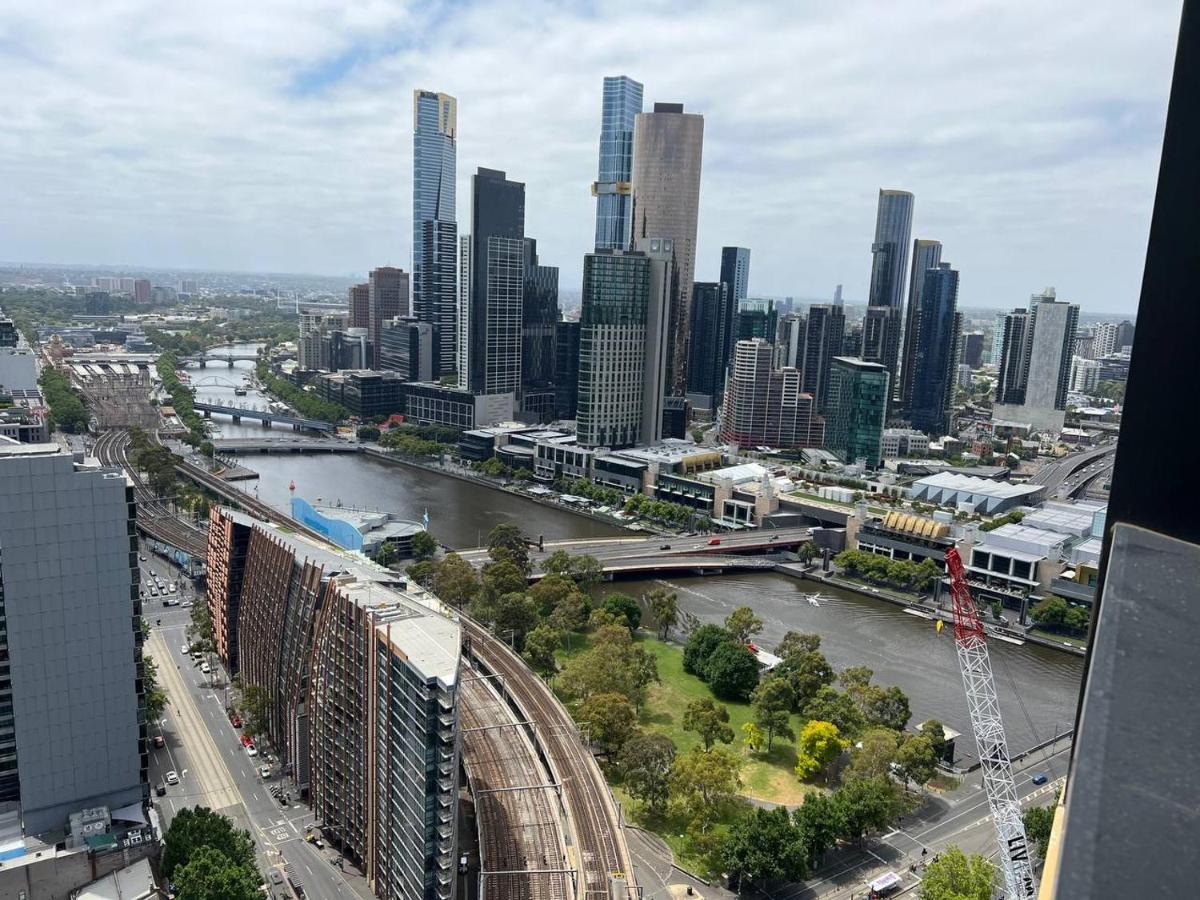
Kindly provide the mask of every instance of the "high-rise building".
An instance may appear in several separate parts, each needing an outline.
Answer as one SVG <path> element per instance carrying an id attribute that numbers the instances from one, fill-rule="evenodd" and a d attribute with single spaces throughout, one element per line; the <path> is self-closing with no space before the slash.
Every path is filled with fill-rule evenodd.
<path id="1" fill-rule="evenodd" d="M 1118 348 L 1117 342 L 1121 327 L 1117 322 L 1103 322 L 1094 326 L 1092 330 L 1092 345 L 1093 357 L 1097 359 L 1115 352 Z"/>
<path id="2" fill-rule="evenodd" d="M 845 323 L 844 308 L 839 304 L 815 304 L 809 307 L 805 321 L 802 347 L 796 365 L 802 372 L 801 390 L 812 395 L 818 411 L 823 412 L 827 403 L 830 366 L 833 358 L 843 354 Z"/>
<path id="3" fill-rule="evenodd" d="M 720 282 L 727 284 L 735 305 L 746 299 L 748 292 L 748 279 L 750 259 L 750 250 L 746 248 L 728 246 L 722 248 Z"/>
<path id="4" fill-rule="evenodd" d="M 794 368 L 775 368 L 774 349 L 768 341 L 757 339 L 737 340 L 726 386 L 723 407 L 721 440 L 742 447 L 768 446 L 779 449 L 821 446 L 824 438 L 824 422 L 815 412 L 813 396 L 801 391 L 801 372 Z"/>
<path id="5" fill-rule="evenodd" d="M 778 313 L 772 301 L 766 301 L 764 305 L 744 306 L 737 311 L 735 321 L 735 340 L 747 340 L 758 338 L 774 343 L 776 339 L 778 319 Z"/>
<path id="6" fill-rule="evenodd" d="M 193 295 L 197 293 L 197 283 L 195 279 L 178 279 L 176 287 L 178 293 L 182 295 Z"/>
<path id="7" fill-rule="evenodd" d="M 670 241 L 675 249 L 679 285 L 670 310 L 670 365 L 668 371 L 669 393 L 679 396 L 685 394 L 690 328 L 691 293 L 694 277 L 704 122 L 703 115 L 684 113 L 682 103 L 656 103 L 652 112 L 639 114 L 636 118 L 632 175 L 632 242 L 652 238 Z"/>
<path id="8" fill-rule="evenodd" d="M 579 321 L 561 321 L 554 324 L 553 331 L 555 371 L 553 380 L 555 391 L 555 418 L 571 420 L 576 418 L 581 327 Z"/>
<path id="9" fill-rule="evenodd" d="M 627 76 L 604 77 L 602 107 L 602 126 L 600 139 L 598 177 L 592 189 L 597 201 L 595 249 L 626 250 L 631 246 L 632 173 L 633 141 L 636 117 L 643 111 L 643 85 Z"/>
<path id="10" fill-rule="evenodd" d="M 877 468 L 881 461 L 882 437 L 890 395 L 890 376 L 883 365 L 854 358 L 836 357 L 831 361 L 829 395 L 825 417 L 825 447 L 849 465 L 863 459 L 868 468 Z"/>
<path id="11" fill-rule="evenodd" d="M 438 340 L 438 349 L 439 375 L 448 373 L 453 365 L 456 345 L 457 295 L 456 149 L 457 139 L 457 100 L 450 95 L 418 89 L 414 91 L 414 132 L 412 312 L 418 319 L 433 326 Z"/>
<path id="12" fill-rule="evenodd" d="M 555 403 L 554 382 L 555 357 L 554 348 L 554 326 L 559 318 L 559 267 L 539 265 L 536 241 L 525 237 L 521 367 L 521 410 L 527 420 L 547 422 L 554 418 Z"/>
<path id="13" fill-rule="evenodd" d="M 897 384 L 902 325 L 903 294 L 914 202 L 914 196 L 906 191 L 881 189 L 879 193 L 875 236 L 871 247 L 872 263 L 869 290 L 869 307 L 891 310 L 888 314 L 868 311 L 868 319 L 864 322 L 863 359 L 879 362 L 887 368 L 894 389 Z"/>
<path id="14" fill-rule="evenodd" d="M 380 369 L 379 356 L 382 322 L 397 316 L 406 316 L 410 315 L 409 302 L 410 275 L 397 267 L 378 267 L 369 273 L 368 329 L 370 341 L 373 347 L 370 368 Z"/>
<path id="15" fill-rule="evenodd" d="M 801 368 L 803 360 L 803 348 L 807 321 L 803 315 L 796 313 L 789 313 L 779 318 L 777 323 L 775 347 L 775 368 Z"/>
<path id="16" fill-rule="evenodd" d="M 937 437 L 946 433 L 949 419 L 948 413 L 954 397 L 958 371 L 958 351 L 961 334 L 961 315 L 957 310 L 959 274 L 949 263 L 941 262 L 937 266 L 924 272 L 916 326 L 918 345 L 912 357 L 912 375 L 907 413 L 913 427 Z"/>
<path id="17" fill-rule="evenodd" d="M 377 897 L 447 900 L 454 895 L 458 751 L 459 629 L 433 596 L 350 553 L 228 509 L 213 508 L 209 532 L 209 566 L 218 577 L 210 584 L 209 603 L 224 660 L 230 665 L 229 641 L 236 636 L 238 673 L 243 684 L 263 688 L 268 699 L 268 734 L 298 788 L 307 792 L 325 838 L 363 869 L 370 887 Z"/>
<path id="18" fill-rule="evenodd" d="M 397 372 L 404 381 L 428 382 L 434 380 L 438 368 L 437 359 L 440 348 L 435 327 L 414 317 L 396 317 L 384 322 L 382 326 L 379 353 L 379 368 L 384 371 Z"/>
<path id="19" fill-rule="evenodd" d="M 723 394 L 725 375 L 733 339 L 733 323 L 736 305 L 727 282 L 704 282 L 693 285 L 693 308 L 688 370 L 688 396 L 692 403 L 700 409 L 713 410 Z"/>
<path id="20" fill-rule="evenodd" d="M 863 360 L 882 364 L 888 369 L 890 382 L 895 381 L 901 336 L 902 319 L 900 308 L 887 306 L 867 306 L 862 323 L 862 339 L 860 356 Z M 889 398 L 889 413 L 893 401 Z"/>
<path id="21" fill-rule="evenodd" d="M 349 311 L 348 326 L 354 328 L 368 328 L 370 323 L 370 283 L 361 283 L 353 285 L 348 289 Z"/>
<path id="22" fill-rule="evenodd" d="M 151 301 L 151 290 L 152 286 L 149 279 L 135 279 L 133 286 L 133 297 L 135 302 L 139 304 L 149 304 Z"/>
<path id="23" fill-rule="evenodd" d="M 984 333 L 980 331 L 963 332 L 960 355 L 961 362 L 973 369 L 979 369 L 983 363 Z"/>
<path id="24" fill-rule="evenodd" d="M 521 385 L 521 357 L 525 245 L 524 238 L 525 184 L 507 180 L 505 172 L 480 167 L 472 179 L 472 232 L 466 243 L 466 258 L 463 262 L 465 298 L 465 329 L 459 338 L 465 350 L 464 368 L 460 369 L 460 382 L 473 393 L 491 395 L 512 394 L 515 399 Z"/>
<path id="25" fill-rule="evenodd" d="M 0 444 L 0 613 L 3 617 L 3 676 L 0 680 L 0 802 L 17 804 L 26 836 L 66 829 L 70 814 L 104 805 L 112 810 L 143 802 L 147 797 L 148 750 L 145 731 L 144 669 L 132 487 L 123 472 L 80 464 L 56 444 Z"/>
<path id="26" fill-rule="evenodd" d="M 1032 296 L 1028 312 L 1016 310 L 1006 317 L 1005 339 L 993 415 L 995 419 L 1025 423 L 1036 429 L 1057 432 L 1062 430 L 1065 420 L 1066 396 L 1070 380 L 1070 371 L 1079 312 L 1079 306 L 1055 300 L 1054 288 L 1047 288 L 1043 293 Z"/>
<path id="27" fill-rule="evenodd" d="M 585 256 L 580 329 L 577 407 L 577 435 L 580 446 L 617 448 L 655 443 L 661 438 L 668 343 L 669 302 L 677 276 L 674 270 L 674 252 L 669 241 L 643 238 L 635 251 L 599 251 Z"/>
<path id="28" fill-rule="evenodd" d="M 1118 326 L 1118 331 L 1116 343 L 1117 350 L 1132 347 L 1134 341 L 1135 331 L 1135 325 L 1131 322 L 1127 320 L 1123 320 Z"/>
<path id="29" fill-rule="evenodd" d="M 1099 361 L 1078 356 L 1072 356 L 1069 391 L 1079 393 L 1089 393 L 1095 390 L 1099 380 L 1101 364 Z"/>
<path id="30" fill-rule="evenodd" d="M 928 270 L 937 268 L 941 260 L 942 244 L 937 240 L 917 239 L 913 241 L 913 253 L 911 274 L 909 280 L 909 295 L 902 340 L 903 357 L 900 366 L 897 397 L 902 408 L 906 409 L 912 405 L 913 377 L 916 356 L 920 342 L 919 334 L 924 278 Z"/>

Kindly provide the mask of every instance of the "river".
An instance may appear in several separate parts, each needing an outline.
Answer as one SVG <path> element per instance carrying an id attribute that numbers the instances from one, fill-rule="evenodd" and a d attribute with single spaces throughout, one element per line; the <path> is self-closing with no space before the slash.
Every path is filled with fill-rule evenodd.
<path id="1" fill-rule="evenodd" d="M 877 684 L 898 684 L 910 698 L 914 723 L 934 716 L 966 736 L 971 731 L 950 629 L 937 634 L 932 623 L 882 601 L 771 573 L 671 579 L 667 582 L 631 581 L 614 586 L 635 595 L 666 582 L 678 592 L 680 608 L 704 621 L 719 622 L 737 605 L 750 605 L 765 622 L 759 641 L 770 650 L 788 629 L 816 632 L 822 636 L 822 649 L 835 668 L 865 664 L 874 670 Z M 600 537 L 620 533 L 616 527 L 462 480 L 348 454 L 243 456 L 238 461 L 260 473 L 260 479 L 238 484 L 286 512 L 291 481 L 305 499 L 387 510 L 417 521 L 428 509 L 431 533 L 451 547 L 479 546 L 489 529 L 500 522 L 515 522 L 530 536 L 544 535 L 548 539 Z M 1082 671 L 1081 658 L 1033 645 L 1018 647 L 993 640 L 990 652 L 1011 750 L 1016 753 L 1072 724 Z M 252 389 L 242 398 L 232 393 L 253 364 L 239 361 L 231 372 L 223 363 L 190 371 L 198 398 L 263 408 L 267 398 Z M 264 432 L 258 423 L 236 425 L 216 417 L 223 437 L 254 437 Z M 815 608 L 804 597 L 820 587 L 822 599 Z M 974 743 L 968 736 L 959 745 L 968 752 Z"/>

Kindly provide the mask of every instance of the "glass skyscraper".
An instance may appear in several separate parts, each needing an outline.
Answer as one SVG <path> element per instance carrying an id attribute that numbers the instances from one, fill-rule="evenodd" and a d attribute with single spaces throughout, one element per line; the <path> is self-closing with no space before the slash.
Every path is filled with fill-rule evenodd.
<path id="1" fill-rule="evenodd" d="M 421 321 L 434 326 L 439 344 L 438 357 L 447 371 L 455 358 L 456 338 L 456 248 L 457 238 L 455 182 L 456 174 L 456 99 L 446 94 L 417 89 L 414 94 L 413 261 L 413 314 Z"/>
<path id="2" fill-rule="evenodd" d="M 825 416 L 825 447 L 844 462 L 852 464 L 863 458 L 868 468 L 877 468 L 881 461 L 882 434 L 890 395 L 889 373 L 884 365 L 848 357 L 835 357 L 831 363 L 828 401 Z"/>
<path id="3" fill-rule="evenodd" d="M 957 311 L 959 272 L 943 261 L 937 267 L 924 271 L 922 279 L 922 288 L 916 326 L 917 346 L 913 355 L 910 418 L 913 426 L 933 436 L 946 434 L 949 409 L 953 400 L 957 371 L 959 341 L 961 333 L 961 315 Z"/>
<path id="4" fill-rule="evenodd" d="M 595 248 L 624 250 L 630 248 L 631 196 L 631 176 L 635 117 L 642 112 L 643 85 L 626 76 L 611 76 L 604 79 L 598 177 L 593 186 L 593 193 L 597 198 Z"/>

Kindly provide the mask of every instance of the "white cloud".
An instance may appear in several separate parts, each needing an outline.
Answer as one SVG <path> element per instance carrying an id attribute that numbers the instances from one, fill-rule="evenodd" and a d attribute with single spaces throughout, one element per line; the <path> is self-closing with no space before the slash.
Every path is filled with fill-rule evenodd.
<path id="1" fill-rule="evenodd" d="M 1178 2 L 1142 3 L 1136 16 L 1089 2 L 719 3 L 487 3 L 287 2 L 164 4 L 127 0 L 121 3 L 2 4 L 0 14 L 0 256 L 10 259 L 105 262 L 351 274 L 384 263 L 408 264 L 411 205 L 411 91 L 415 86 L 447 91 L 459 97 L 459 209 L 465 232 L 470 174 L 478 164 L 501 169 L 527 184 L 527 232 L 538 239 L 544 262 L 562 267 L 564 288 L 573 288 L 592 238 L 601 77 L 624 72 L 646 83 L 647 102 L 673 99 L 707 116 L 697 277 L 714 278 L 722 243 L 752 247 L 751 292 L 821 297 L 842 281 L 850 299 L 865 294 L 876 188 L 903 187 L 917 193 L 915 234 L 944 241 L 946 257 L 962 270 L 962 300 L 969 304 L 1017 304 L 1047 283 L 1088 309 L 1131 310 L 1137 302 L 1179 11 Z M 321 76 L 342 74 L 322 89 Z"/>

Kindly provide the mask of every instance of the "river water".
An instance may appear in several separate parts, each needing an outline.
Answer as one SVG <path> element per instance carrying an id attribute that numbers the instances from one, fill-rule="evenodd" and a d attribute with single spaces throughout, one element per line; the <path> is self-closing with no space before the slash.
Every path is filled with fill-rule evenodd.
<path id="1" fill-rule="evenodd" d="M 865 664 L 874 670 L 877 684 L 898 684 L 910 698 L 914 723 L 933 717 L 969 736 L 969 721 L 950 628 L 937 635 L 933 624 L 882 601 L 775 574 L 746 574 L 672 579 L 666 582 L 628 581 L 613 587 L 636 595 L 664 583 L 677 591 L 681 608 L 703 621 L 720 622 L 737 605 L 750 605 L 765 622 L 759 642 L 770 650 L 788 629 L 815 632 L 822 636 L 822 650 L 835 668 Z M 490 528 L 501 522 L 515 522 L 530 536 L 544 535 L 546 539 L 601 537 L 621 533 L 613 526 L 454 478 L 350 454 L 241 456 L 239 462 L 259 472 L 261 478 L 238 485 L 287 512 L 290 482 L 305 499 L 385 510 L 416 521 L 428 510 L 431 530 L 442 543 L 454 547 L 479 546 Z M 1011 751 L 1016 752 L 1046 739 L 1072 724 L 1082 671 L 1081 658 L 1032 645 L 1019 647 L 995 641 L 989 645 Z M 223 363 L 189 371 L 199 399 L 265 408 L 267 398 L 252 389 L 242 398 L 232 393 L 254 364 L 238 362 L 232 371 Z M 216 416 L 222 437 L 256 437 L 265 432 L 258 423 L 235 424 Z M 820 606 L 812 606 L 805 597 L 821 587 Z M 974 742 L 967 736 L 959 743 L 960 751 L 972 752 Z M 281 434 L 295 434 L 285 426 L 275 429 Z"/>

